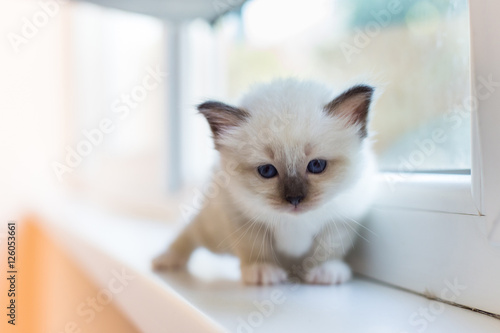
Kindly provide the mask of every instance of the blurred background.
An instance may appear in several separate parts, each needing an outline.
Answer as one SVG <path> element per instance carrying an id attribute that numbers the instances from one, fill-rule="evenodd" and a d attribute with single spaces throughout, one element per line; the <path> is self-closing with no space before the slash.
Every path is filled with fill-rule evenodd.
<path id="1" fill-rule="evenodd" d="M 0 190 L 2 220 L 17 219 L 31 211 L 34 203 L 62 196 L 93 203 L 118 214 L 169 222 L 183 216 L 183 203 L 191 202 L 196 190 L 206 182 L 216 157 L 205 120 L 196 113 L 195 105 L 209 98 L 232 103 L 253 83 L 289 76 L 323 81 L 339 91 L 351 84 L 366 80 L 377 86 L 380 96 L 375 104 L 371 128 L 382 171 L 392 171 L 402 177 L 409 172 L 470 173 L 470 116 L 469 21 L 467 0 L 248 0 L 128 0 L 124 1 L 0 0 Z"/>
<path id="2" fill-rule="evenodd" d="M 177 199 L 192 196 L 190 189 L 206 180 L 216 156 L 205 120 L 196 113 L 195 105 L 210 97 L 237 104 L 239 95 L 254 83 L 285 76 L 320 80 L 340 90 L 350 84 L 367 79 L 377 85 L 382 93 L 374 108 L 372 128 L 382 170 L 403 171 L 443 171 L 466 170 L 470 168 L 470 127 L 466 99 L 469 95 L 469 36 L 467 2 L 463 0 L 404 1 L 328 0 L 296 1 L 272 0 L 252 0 L 240 5 L 234 0 L 208 1 L 205 12 L 172 10 L 162 14 L 158 8 L 177 1 L 150 1 L 147 5 L 137 1 L 125 1 L 123 6 L 136 3 L 137 11 L 160 15 L 164 18 L 116 9 L 82 1 L 45 1 L 13 1 L 1 0 L 0 7 L 2 38 L 0 56 L 1 162 L 0 185 L 6 198 L 14 202 L 28 196 L 46 196 L 49 190 L 64 189 L 128 213 L 154 215 L 161 219 L 179 210 L 164 203 L 173 194 Z M 428 143 L 436 129 L 444 131 L 445 142 Z"/>

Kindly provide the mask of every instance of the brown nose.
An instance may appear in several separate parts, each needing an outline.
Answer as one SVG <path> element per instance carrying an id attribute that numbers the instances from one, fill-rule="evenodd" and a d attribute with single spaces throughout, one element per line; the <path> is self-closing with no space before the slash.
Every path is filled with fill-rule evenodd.
<path id="1" fill-rule="evenodd" d="M 285 197 L 286 201 L 287 201 L 296 207 L 297 207 L 300 202 L 304 199 L 304 196 L 287 196 Z"/>
<path id="2" fill-rule="evenodd" d="M 307 194 L 307 188 L 308 186 L 307 181 L 305 178 L 298 176 L 286 176 L 282 178 L 283 198 L 288 202 L 297 208 L 300 202 L 304 201 Z"/>

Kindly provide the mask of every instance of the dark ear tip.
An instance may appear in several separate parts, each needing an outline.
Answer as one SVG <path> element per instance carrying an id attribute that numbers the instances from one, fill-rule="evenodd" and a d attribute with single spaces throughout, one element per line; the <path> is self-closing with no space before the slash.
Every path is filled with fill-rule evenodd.
<path id="1" fill-rule="evenodd" d="M 206 110 L 214 109 L 220 106 L 222 103 L 215 101 L 210 100 L 197 105 L 198 112 L 202 112 Z"/>
<path id="2" fill-rule="evenodd" d="M 375 90 L 375 88 L 371 86 L 362 84 L 360 84 L 354 86 L 348 90 L 349 94 L 364 94 L 370 97 L 370 99 Z"/>

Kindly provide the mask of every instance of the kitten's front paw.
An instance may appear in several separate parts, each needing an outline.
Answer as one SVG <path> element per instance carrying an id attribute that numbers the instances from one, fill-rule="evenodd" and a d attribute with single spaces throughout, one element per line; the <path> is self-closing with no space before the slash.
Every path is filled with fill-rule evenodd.
<path id="1" fill-rule="evenodd" d="M 241 268 L 241 273 L 242 279 L 245 284 L 258 285 L 268 285 L 277 284 L 286 281 L 287 277 L 287 273 L 281 268 L 275 265 L 267 263 L 252 263 L 254 264 L 242 265 Z"/>
<path id="2" fill-rule="evenodd" d="M 305 282 L 312 284 L 340 284 L 345 282 L 349 280 L 352 275 L 350 267 L 347 264 L 340 260 L 332 260 L 315 267 L 308 272 L 305 277 Z"/>
<path id="3" fill-rule="evenodd" d="M 153 259 L 152 266 L 154 270 L 165 270 L 178 269 L 186 266 L 188 259 L 184 256 L 182 256 L 172 251 L 168 251 L 164 253 Z"/>

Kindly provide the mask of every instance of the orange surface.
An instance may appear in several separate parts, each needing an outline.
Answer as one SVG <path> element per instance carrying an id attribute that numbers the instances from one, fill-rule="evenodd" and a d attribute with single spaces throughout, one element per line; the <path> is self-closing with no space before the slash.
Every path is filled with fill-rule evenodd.
<path id="1" fill-rule="evenodd" d="M 8 324 L 7 307 L 10 300 L 7 294 L 9 287 L 7 279 L 7 243 L 6 234 L 1 234 L 0 247 L 1 259 L 0 266 L 1 277 L 0 290 L 0 301 L 2 312 L 0 326 L 0 332 L 35 333 L 46 333 L 111 332 L 130 333 L 138 331 L 123 315 L 112 302 L 101 311 L 96 313 L 95 318 L 87 323 L 83 317 L 77 313 L 78 306 L 98 293 L 98 289 L 58 246 L 45 234 L 37 224 L 36 218 L 30 217 L 17 224 L 16 241 L 16 264 L 17 268 L 16 285 L 16 326 Z M 7 222 L 0 228 L 1 232 L 6 232 Z"/>

